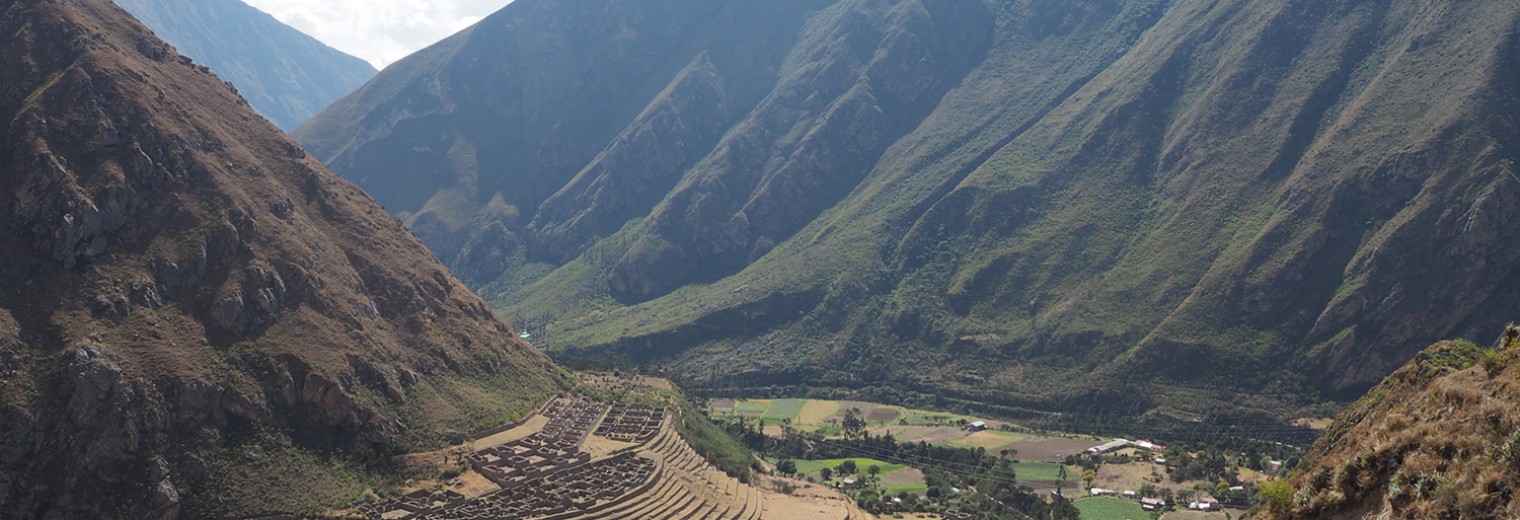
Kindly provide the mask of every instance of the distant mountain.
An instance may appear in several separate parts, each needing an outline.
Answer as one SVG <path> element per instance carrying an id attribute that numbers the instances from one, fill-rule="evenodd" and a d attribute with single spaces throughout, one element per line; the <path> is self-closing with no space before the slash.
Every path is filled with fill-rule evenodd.
<path id="1" fill-rule="evenodd" d="M 327 46 L 315 39 L 238 0 L 116 0 L 117 4 L 131 13 L 181 53 L 212 69 L 219 76 L 233 83 L 257 111 L 285 130 L 293 129 L 335 100 L 359 87 L 378 72 L 369 63 Z"/>
<path id="2" fill-rule="evenodd" d="M 844 388 L 886 394 L 919 393 L 1018 407 L 1106 414 L 1201 408 L 1221 401 L 1249 414 L 1284 414 L 1319 399 L 1351 399 L 1436 339 L 1481 333 L 1504 321 L 1520 299 L 1501 288 L 1520 275 L 1520 188 L 1515 168 L 1520 67 L 1520 3 L 1503 1 L 1197 0 L 812 0 L 766 2 L 621 0 L 589 3 L 520 0 L 459 34 L 400 62 L 298 129 L 294 135 L 314 154 L 396 212 L 457 274 L 522 323 L 547 323 L 545 340 L 561 359 L 656 364 L 697 390 Z"/>
<path id="3" fill-rule="evenodd" d="M 1453 518 L 1498 519 L 1520 516 L 1520 432 L 1520 370 L 1520 330 L 1514 330 L 1497 351 L 1466 342 L 1442 342 L 1422 352 L 1341 413 L 1286 483 L 1277 486 L 1255 518 L 1272 519 L 1404 518 Z"/>
<path id="4" fill-rule="evenodd" d="M 369 486 L 399 484 L 389 462 L 398 451 L 442 447 L 449 436 L 522 415 L 565 386 L 565 374 L 493 315 L 485 303 L 456 281 L 404 227 L 357 187 L 332 174 L 264 119 L 219 78 L 183 57 L 107 0 L 33 0 L 0 6 L 0 68 L 0 210 L 5 216 L 0 245 L 0 518 L 225 518 L 277 513 L 315 515 L 346 504 Z"/>

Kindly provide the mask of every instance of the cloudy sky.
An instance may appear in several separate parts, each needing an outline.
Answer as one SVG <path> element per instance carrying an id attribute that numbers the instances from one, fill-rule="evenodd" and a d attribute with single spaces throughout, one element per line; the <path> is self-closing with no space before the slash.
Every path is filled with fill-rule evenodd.
<path id="1" fill-rule="evenodd" d="M 470 25 L 507 4 L 508 0 L 243 0 L 255 7 L 335 48 L 366 60 L 380 68 Z"/>

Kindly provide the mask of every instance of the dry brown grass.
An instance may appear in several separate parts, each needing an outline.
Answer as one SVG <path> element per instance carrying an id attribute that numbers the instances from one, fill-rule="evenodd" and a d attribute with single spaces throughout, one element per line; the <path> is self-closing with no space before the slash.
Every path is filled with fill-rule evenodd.
<path id="1" fill-rule="evenodd" d="M 1514 349 L 1494 354 L 1470 344 L 1447 342 L 1430 348 L 1342 413 L 1305 458 L 1306 462 L 1290 479 L 1296 496 L 1280 518 L 1332 518 L 1370 516 L 1393 518 L 1514 518 L 1520 509 L 1514 499 L 1520 479 L 1520 435 L 1515 432 L 1520 416 L 1520 386 L 1515 366 L 1520 356 Z"/>

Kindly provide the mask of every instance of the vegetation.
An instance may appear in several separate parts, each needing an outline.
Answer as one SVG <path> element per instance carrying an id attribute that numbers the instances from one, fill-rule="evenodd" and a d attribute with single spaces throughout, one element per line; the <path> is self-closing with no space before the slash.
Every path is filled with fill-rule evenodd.
<path id="1" fill-rule="evenodd" d="M 752 467 L 756 466 L 755 455 L 749 448 L 732 437 L 708 418 L 705 408 L 699 403 L 691 399 L 681 400 L 678 419 L 675 424 L 679 432 L 692 448 L 723 471 L 743 482 L 749 482 Z"/>
<path id="2" fill-rule="evenodd" d="M 1145 511 L 1135 501 L 1109 497 L 1091 497 L 1076 500 L 1072 502 L 1075 507 L 1080 513 L 1081 520 L 1138 520 L 1152 517 L 1150 513 Z"/>
<path id="3" fill-rule="evenodd" d="M 191 455 L 207 466 L 207 478 L 185 480 L 186 513 L 191 517 L 214 518 L 263 513 L 276 514 L 318 515 L 332 508 L 349 505 L 365 500 L 367 491 L 373 490 L 384 496 L 397 496 L 404 479 L 424 476 L 407 474 L 404 469 L 380 457 L 376 466 L 368 467 L 358 464 L 364 458 L 345 456 L 320 456 L 292 445 L 287 435 L 265 431 L 242 443 L 225 448 L 202 449 Z"/>
<path id="4" fill-rule="evenodd" d="M 1260 485 L 1261 508 L 1274 519 L 1322 518 L 1355 511 L 1378 516 L 1420 518 L 1500 518 L 1520 514 L 1520 504 L 1505 493 L 1493 493 L 1520 478 L 1517 432 L 1520 426 L 1516 403 L 1520 403 L 1520 374 L 1519 329 L 1507 329 L 1496 350 L 1461 341 L 1442 342 L 1428 348 L 1340 414 L 1289 479 Z"/>

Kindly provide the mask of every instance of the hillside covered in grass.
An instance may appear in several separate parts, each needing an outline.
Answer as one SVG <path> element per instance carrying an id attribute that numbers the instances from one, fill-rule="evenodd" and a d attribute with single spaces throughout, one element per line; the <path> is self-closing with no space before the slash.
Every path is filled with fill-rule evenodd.
<path id="1" fill-rule="evenodd" d="M 1497 352 L 1465 341 L 1441 342 L 1424 351 L 1343 412 L 1310 451 L 1292 478 L 1263 507 L 1259 517 L 1281 519 L 1421 518 L 1513 518 L 1520 514 L 1520 411 L 1520 329 L 1513 329 Z"/>
<path id="2" fill-rule="evenodd" d="M 1520 4 L 1505 1 L 1197 0 L 837 0 L 738 2 L 626 0 L 594 4 L 520 0 L 450 39 L 403 60 L 299 129 L 295 135 L 318 158 L 371 192 L 506 317 L 530 325 L 558 358 L 574 363 L 661 367 L 690 387 L 882 387 L 1004 405 L 1103 414 L 1227 407 L 1249 415 L 1281 415 L 1315 401 L 1352 399 L 1437 339 L 1483 334 L 1520 301 L 1500 289 L 1520 271 L 1520 180 L 1514 172 L 1520 57 Z"/>

